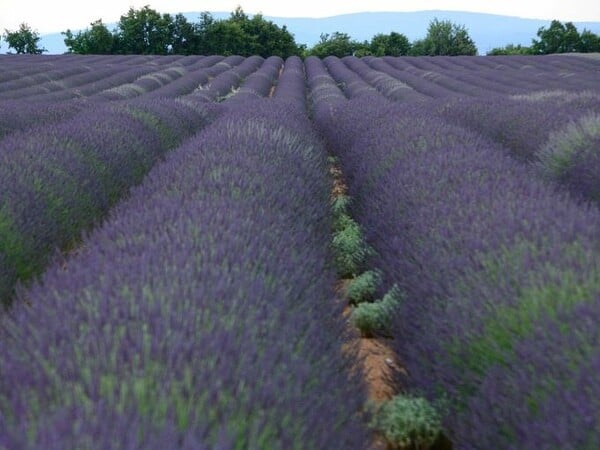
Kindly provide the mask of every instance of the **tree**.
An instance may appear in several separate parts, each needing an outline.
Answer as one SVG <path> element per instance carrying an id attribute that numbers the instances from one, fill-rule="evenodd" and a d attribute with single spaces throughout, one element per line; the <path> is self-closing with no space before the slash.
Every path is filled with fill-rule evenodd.
<path id="1" fill-rule="evenodd" d="M 451 56 L 462 55 L 477 55 L 477 49 L 466 28 L 462 25 L 455 24 L 450 21 L 441 21 L 436 18 L 429 24 L 427 36 L 425 38 L 414 42 L 410 54 L 415 56 L 426 55 L 432 56 L 443 55 Z"/>
<path id="2" fill-rule="evenodd" d="M 171 44 L 170 53 L 187 55 L 198 54 L 200 53 L 201 43 L 201 38 L 197 25 L 189 22 L 182 14 L 177 14 L 171 23 L 171 28 L 170 32 L 171 38 Z"/>
<path id="3" fill-rule="evenodd" d="M 587 53 L 596 52 L 600 52 L 600 36 L 595 34 L 588 30 L 584 29 L 580 36 L 580 40 L 577 49 L 578 52 Z"/>
<path id="4" fill-rule="evenodd" d="M 202 49 L 204 54 L 218 54 L 226 56 L 237 54 L 244 56 L 246 53 L 246 37 L 239 23 L 229 20 L 218 20 L 213 22 L 203 30 Z"/>
<path id="5" fill-rule="evenodd" d="M 549 28 L 540 27 L 537 32 L 538 40 L 532 39 L 532 49 L 535 54 L 542 54 L 563 53 L 574 52 L 578 50 L 581 38 L 576 28 L 572 22 L 567 22 L 564 24 L 557 20 L 553 20 Z"/>
<path id="6" fill-rule="evenodd" d="M 530 47 L 518 45 L 509 44 L 504 47 L 495 48 L 486 53 L 488 56 L 509 55 L 529 55 L 533 53 Z"/>
<path id="7" fill-rule="evenodd" d="M 113 35 L 103 23 L 101 19 L 91 23 L 91 28 L 78 32 L 74 36 L 70 29 L 60 34 L 66 35 L 64 41 L 69 53 L 84 54 L 109 54 L 113 53 L 115 45 L 115 39 Z"/>
<path id="8" fill-rule="evenodd" d="M 327 56 L 334 56 L 341 57 L 353 55 L 358 51 L 364 53 L 365 48 L 365 44 L 352 40 L 348 34 L 339 32 L 335 32 L 331 35 L 327 34 L 320 34 L 320 41 L 308 50 L 308 54 L 323 58 Z"/>
<path id="9" fill-rule="evenodd" d="M 396 32 L 392 32 L 389 34 L 378 34 L 373 37 L 369 45 L 370 51 L 373 56 L 400 56 L 407 55 L 411 47 L 409 40 L 405 35 Z"/>
<path id="10" fill-rule="evenodd" d="M 287 29 L 285 25 L 280 29 L 274 22 L 265 20 L 261 14 L 256 14 L 251 18 L 238 22 L 247 39 L 246 55 L 259 55 L 265 57 L 274 55 L 286 58 L 290 56 L 299 54 L 300 50 L 295 41 L 293 36 Z"/>
<path id="11" fill-rule="evenodd" d="M 285 58 L 292 55 L 297 55 L 301 54 L 301 49 L 296 43 L 293 36 L 285 26 L 281 28 L 272 22 L 265 20 L 262 14 L 257 14 L 250 18 L 241 7 L 237 7 L 226 20 L 215 21 L 207 12 L 202 15 L 199 29 L 204 42 L 203 46 L 207 49 L 204 53 L 222 54 L 226 55 L 237 54 L 243 56 L 259 55 L 265 57 L 276 55 Z"/>
<path id="12" fill-rule="evenodd" d="M 17 31 L 10 31 L 5 28 L 4 38 L 10 48 L 14 48 L 17 54 L 40 54 L 47 51 L 45 48 L 38 47 L 38 43 L 41 39 L 38 32 L 31 29 L 26 23 L 22 23 Z"/>
<path id="13" fill-rule="evenodd" d="M 168 14 L 160 14 L 147 5 L 138 10 L 130 8 L 126 15 L 121 16 L 118 25 L 118 29 L 116 34 L 117 52 L 124 54 L 167 54 L 172 45 L 172 35 L 171 37 L 173 18 Z"/>
<path id="14" fill-rule="evenodd" d="M 292 34 L 284 26 L 280 28 L 272 22 L 265 20 L 261 13 L 249 18 L 239 6 L 227 20 L 216 20 L 207 12 L 201 14 L 199 23 L 191 23 L 181 14 L 174 15 L 161 14 L 147 6 L 138 10 L 131 8 L 121 18 L 112 34 L 100 20 L 92 23 L 90 28 L 75 34 L 70 30 L 63 32 L 65 43 L 71 53 L 161 54 L 218 54 L 227 55 L 238 54 L 242 56 L 259 55 L 264 57 L 276 55 L 286 58 L 292 55 L 300 55 L 304 48 L 297 45 Z"/>

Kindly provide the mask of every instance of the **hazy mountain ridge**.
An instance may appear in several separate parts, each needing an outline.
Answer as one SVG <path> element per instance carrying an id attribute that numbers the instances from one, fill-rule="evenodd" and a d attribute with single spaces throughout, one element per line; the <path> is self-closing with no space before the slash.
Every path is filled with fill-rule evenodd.
<path id="1" fill-rule="evenodd" d="M 312 46 L 318 41 L 321 33 L 332 33 L 336 31 L 348 33 L 352 38 L 360 41 L 369 40 L 377 33 L 388 33 L 392 31 L 403 33 L 412 41 L 425 36 L 430 21 L 434 18 L 449 20 L 465 26 L 478 47 L 479 54 L 484 54 L 493 48 L 513 44 L 530 45 L 540 26 L 549 27 L 550 21 L 489 14 L 433 10 L 435 11 L 354 13 L 323 18 L 289 18 L 265 16 L 265 18 L 281 26 L 286 25 L 289 31 L 294 34 L 297 43 Z M 59 32 L 41 35 L 42 39 L 40 43 L 51 55 L 67 51 L 63 41 L 64 37 Z M 600 22 L 573 22 L 580 32 L 585 28 L 600 35 Z M 189 20 L 195 22 L 199 20 L 200 12 L 183 13 Z M 216 18 L 227 18 L 229 13 L 217 12 L 211 14 Z M 110 30 L 116 24 L 108 24 Z M 1 50 L 6 52 L 6 45 Z"/>

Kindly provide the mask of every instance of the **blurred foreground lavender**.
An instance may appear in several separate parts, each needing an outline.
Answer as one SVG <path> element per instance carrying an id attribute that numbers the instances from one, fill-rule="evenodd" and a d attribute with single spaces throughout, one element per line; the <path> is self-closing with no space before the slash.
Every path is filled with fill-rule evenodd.
<path id="1" fill-rule="evenodd" d="M 564 194 L 555 192 L 531 174 L 532 169 L 505 155 L 501 148 L 483 137 L 445 123 L 426 105 L 395 105 L 373 96 L 365 96 L 338 105 L 330 115 L 327 107 L 316 102 L 317 122 L 340 161 L 349 183 L 353 215 L 364 228 L 367 241 L 376 251 L 369 265 L 381 268 L 387 286 L 397 282 L 405 297 L 394 322 L 395 345 L 410 374 L 406 383 L 435 402 L 442 402 L 449 437 L 459 449 L 588 449 L 600 447 L 600 380 L 597 376 L 600 359 L 600 335 L 597 324 L 600 314 L 600 211 L 577 204 Z"/>
<path id="2" fill-rule="evenodd" d="M 106 223 L 84 240 L 81 254 L 66 261 L 66 272 L 55 263 L 0 323 L 0 448 L 112 448 L 116 449 L 213 448 L 299 449 L 366 448 L 366 431 L 358 415 L 364 401 L 360 381 L 349 376 L 350 355 L 340 352 L 344 330 L 339 307 L 332 303 L 335 274 L 330 262 L 329 182 L 324 150 L 302 107 L 274 100 L 242 103 L 171 154 L 132 193 L 131 198 L 117 206 Z"/>

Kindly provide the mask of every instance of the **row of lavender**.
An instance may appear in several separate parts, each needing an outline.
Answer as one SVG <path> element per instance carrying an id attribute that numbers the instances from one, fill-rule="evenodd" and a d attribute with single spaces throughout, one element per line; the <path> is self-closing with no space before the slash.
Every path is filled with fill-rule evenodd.
<path id="1" fill-rule="evenodd" d="M 189 100 L 198 101 L 219 102 L 231 97 L 238 99 L 250 94 L 256 97 L 268 97 L 275 85 L 284 61 L 277 57 L 264 59 L 258 56 L 248 58 L 212 56 L 199 58 L 192 64 L 183 65 L 179 60 L 159 69 L 153 64 L 125 65 L 103 63 L 101 67 L 90 66 L 87 72 L 20 89 L 9 82 L 0 85 L 0 105 L 0 138 L 16 131 L 30 130 L 87 113 L 104 103 L 124 100 L 184 97 Z M 24 78 L 14 80 L 17 85 L 28 83 Z M 52 73 L 43 75 L 52 78 Z M 68 68 L 63 73 L 71 73 Z"/>
<path id="2" fill-rule="evenodd" d="M 501 98 L 468 100 L 460 99 L 437 105 L 433 108 L 446 120 L 490 138 L 499 144 L 518 160 L 535 165 L 542 177 L 565 186 L 575 197 L 593 202 L 600 206 L 600 90 L 594 91 L 572 92 L 561 91 L 538 94 L 527 94 L 506 99 Z"/>
<path id="3" fill-rule="evenodd" d="M 48 210 L 50 229 L 69 230 L 69 236 L 77 236 L 85 222 L 78 222 L 78 218 L 89 213 L 89 192 L 101 194 L 96 199 L 106 198 L 107 194 L 101 190 L 113 186 L 112 177 L 117 176 L 115 160 L 104 166 L 105 161 L 98 162 L 92 150 L 93 138 L 112 142 L 120 136 L 125 142 L 116 147 L 121 149 L 121 158 L 129 145 L 136 146 L 133 137 L 116 129 L 124 111 L 144 127 L 147 136 L 150 127 L 156 135 L 151 139 L 160 140 L 160 153 L 202 125 L 200 122 L 183 133 L 177 130 L 184 125 L 191 108 L 194 114 L 200 114 L 203 123 L 217 113 L 210 108 L 198 106 L 198 102 L 226 100 L 228 114 L 252 116 L 255 106 L 244 107 L 242 99 L 272 96 L 288 99 L 300 106 L 304 101 L 304 80 L 303 65 L 306 67 L 310 98 L 318 125 L 323 126 L 328 136 L 343 149 L 351 149 L 341 160 L 351 179 L 352 193 L 358 200 L 355 211 L 366 228 L 368 237 L 384 257 L 370 262 L 373 267 L 383 267 L 389 285 L 400 279 L 411 299 L 423 297 L 422 303 L 406 310 L 423 316 L 412 324 L 416 328 L 404 328 L 404 321 L 413 316 L 402 316 L 397 323 L 405 330 L 408 343 L 427 335 L 431 339 L 422 341 L 422 347 L 429 351 L 441 344 L 436 339 L 445 339 L 457 329 L 448 327 L 447 320 L 464 319 L 463 314 L 474 305 L 484 309 L 469 323 L 472 329 L 462 330 L 455 346 L 432 352 L 433 359 L 446 354 L 446 360 L 425 362 L 422 369 L 415 366 L 415 378 L 424 382 L 419 388 L 449 392 L 453 401 L 449 414 L 457 413 L 457 422 L 449 422 L 459 444 L 477 446 L 474 442 L 490 442 L 496 439 L 497 427 L 493 427 L 505 419 L 501 408 L 497 418 L 487 418 L 493 423 L 487 425 L 488 435 L 469 435 L 469 427 L 478 426 L 469 411 L 482 411 L 494 400 L 489 392 L 497 380 L 507 375 L 501 370 L 494 371 L 499 363 L 509 365 L 514 374 L 514 365 L 518 366 L 526 355 L 520 354 L 522 347 L 520 339 L 532 345 L 534 350 L 545 344 L 563 349 L 571 349 L 568 334 L 561 342 L 556 336 L 543 342 L 539 339 L 545 333 L 549 333 L 547 310 L 540 306 L 540 298 L 558 297 L 554 304 L 551 300 L 546 306 L 552 310 L 550 317 L 557 311 L 565 317 L 565 324 L 574 318 L 569 303 L 583 302 L 592 296 L 598 297 L 598 272 L 590 272 L 590 267 L 598 266 L 597 218 L 594 211 L 588 217 L 575 216 L 574 222 L 551 224 L 550 213 L 542 213 L 539 220 L 548 222 L 544 228 L 538 222 L 529 233 L 523 233 L 522 241 L 513 241 L 511 237 L 515 230 L 522 232 L 537 210 L 524 201 L 533 192 L 533 199 L 543 198 L 537 208 L 548 208 L 552 200 L 560 197 L 556 205 L 560 210 L 564 206 L 580 211 L 567 199 L 552 193 L 545 185 L 547 198 L 537 192 L 541 184 L 532 179 L 533 171 L 523 165 L 519 170 L 514 161 L 502 158 L 503 149 L 478 136 L 439 121 L 439 114 L 460 124 L 477 128 L 477 115 L 469 117 L 469 102 L 456 99 L 440 104 L 419 101 L 410 107 L 391 107 L 384 99 L 385 95 L 398 100 L 422 100 L 424 96 L 389 75 L 370 70 L 365 61 L 351 59 L 347 61 L 332 58 L 323 61 L 310 57 L 304 64 L 297 57 L 286 61 L 285 70 L 279 75 L 282 61 L 277 58 L 263 60 L 258 58 L 239 59 L 233 75 L 231 69 L 220 70 L 210 82 L 208 89 L 195 90 L 177 102 L 168 100 L 155 101 L 141 96 L 138 102 L 112 102 L 105 108 L 108 112 L 102 120 L 109 127 L 102 131 L 96 130 L 89 110 L 82 116 L 50 128 L 55 129 L 47 134 L 41 133 L 48 139 L 39 142 L 37 132 L 23 141 L 23 135 L 13 135 L 18 147 L 24 141 L 28 149 L 8 152 L 16 156 L 11 166 L 14 169 L 24 166 L 28 177 L 32 174 L 35 181 L 31 187 L 25 180 L 32 178 L 18 179 L 20 188 L 13 191 L 15 198 L 32 192 L 34 196 L 43 196 L 42 211 Z M 553 395 L 552 389 L 560 389 L 562 385 L 554 375 L 541 381 L 543 387 L 534 386 L 539 398 L 528 399 L 531 410 L 515 416 L 523 422 L 520 428 L 512 422 L 501 431 L 508 436 L 507 446 L 521 447 L 521 442 L 534 442 L 532 435 L 543 431 L 548 408 L 555 408 L 555 403 L 547 402 L 546 395 Z M 567 371 L 582 368 L 582 381 L 595 369 L 594 345 L 589 342 L 597 338 L 593 331 L 582 326 L 582 333 L 575 345 L 583 347 L 584 351 L 566 359 L 562 353 L 554 363 L 568 386 L 573 380 L 573 373 Z M 471 188 L 481 187 L 476 183 L 483 183 L 484 187 L 499 186 L 506 180 L 499 179 L 516 170 L 514 183 L 510 182 L 502 188 L 524 187 L 526 193 L 509 196 L 509 199 L 493 197 L 500 195 L 493 190 L 487 199 L 518 216 L 503 229 L 496 222 L 496 215 L 490 219 L 482 211 L 487 205 L 479 194 L 469 194 Z M 573 446 L 596 444 L 597 436 L 592 434 L 587 443 L 568 433 L 584 425 L 577 414 L 572 423 L 561 424 L 565 430 L 564 436 L 557 435 L 562 429 L 555 423 L 547 442 L 539 444 L 551 448 L 552 443 L 560 442 L 564 446 L 568 439 L 575 438 Z M 498 161 L 504 161 L 504 166 L 500 163 L 498 177 L 492 183 L 484 177 L 479 181 L 468 176 L 462 185 L 458 181 L 462 176 L 448 170 L 467 171 L 476 154 L 487 162 L 477 169 L 487 173 Z M 19 267 L 19 252 L 30 247 L 21 246 L 23 239 L 13 239 L 15 230 L 20 228 L 13 223 L 11 214 L 2 224 L 6 232 L 5 248 L 17 255 L 6 267 Z M 577 110 L 593 111 L 597 102 L 593 95 L 561 93 L 558 97 L 560 105 L 568 103 Z M 301 120 L 284 108 L 271 111 L 275 116 L 291 114 L 290 117 L 300 120 L 300 126 L 286 125 L 302 135 L 308 131 Z M 402 179 L 393 171 L 408 166 L 415 174 L 428 175 L 419 183 L 405 173 Z M 468 225 L 474 226 L 463 231 L 459 221 L 472 216 L 473 211 L 481 213 L 481 221 Z M 432 154 L 437 161 L 431 171 L 419 171 L 408 163 L 425 165 Z M 457 201 L 466 195 L 466 205 L 456 211 L 445 211 L 450 208 L 449 198 Z M 466 361 L 469 368 L 467 381 L 457 381 L 458 368 Z M 34 149 L 52 148 L 49 154 L 55 158 L 43 158 L 36 162 Z M 488 376 L 488 369 L 496 374 L 482 392 L 476 390 L 482 379 Z M 74 188 L 84 182 L 85 189 L 92 188 L 82 199 L 73 194 Z M 362 98 L 351 102 L 349 111 L 331 121 L 332 115 L 349 107 L 346 96 Z M 63 141 L 70 134 L 69 127 L 81 119 L 81 131 Z M 63 164 L 64 150 L 84 150 Z M 505 304 L 507 299 L 523 299 L 523 310 Z M 529 101 L 536 97 L 519 98 L 510 100 L 498 99 L 496 104 Z M 76 168 L 85 176 L 72 179 L 64 174 Z M 460 299 L 459 306 L 445 307 L 446 297 Z M 567 393 L 561 399 L 577 401 L 582 392 Z M 46 237 L 39 238 L 34 225 L 31 242 L 46 243 Z M 434 221 L 438 228 L 418 228 L 419 222 Z M 488 234 L 481 232 L 489 219 L 496 227 Z M 44 192 L 45 183 L 53 182 L 62 188 Z M 142 394 L 146 381 L 135 379 L 130 388 L 135 391 L 141 382 Z M 399 248 L 410 257 L 408 262 L 398 262 Z M 503 265 L 515 264 L 514 273 L 503 274 Z M 541 409 L 540 419 L 531 426 L 531 415 Z M 531 370 L 539 372 L 544 360 L 535 361 Z M 549 129 L 536 125 L 540 136 L 547 136 Z M 20 217 L 25 225 L 31 225 L 25 209 Z M 588 416 L 595 420 L 593 411 L 597 411 L 597 405 L 585 405 L 591 412 Z M 427 184 L 434 180 L 439 189 L 427 191 Z M 491 121 L 494 111 L 479 106 Z M 474 299 L 492 293 L 480 306 Z M 499 141 L 514 152 L 518 152 L 520 143 L 512 148 L 507 142 Z M 459 153 L 460 165 L 446 156 Z M 427 202 L 434 202 L 437 209 L 427 213 Z M 480 252 L 475 259 L 471 257 L 471 244 Z M 539 233 L 549 233 L 550 244 L 542 240 Z M 431 323 L 435 333 L 429 335 L 429 322 L 432 317 L 439 320 Z M 113 122 L 108 121 L 112 110 L 120 115 Z M 448 377 L 440 381 L 436 377 L 448 369 Z M 442 145 L 449 145 L 453 151 L 446 153 L 439 148 Z M 493 233 L 500 231 L 498 240 L 490 244 Z M 399 208 L 394 202 L 400 198 L 407 205 Z M 560 238 L 560 227 L 566 227 L 566 238 Z M 28 446 L 24 441 L 12 440 L 10 444 Z M 429 262 L 434 274 L 423 273 Z M 91 130 L 91 137 L 85 139 L 83 130 Z M 449 287 L 457 279 L 461 281 L 452 291 Z M 231 88 L 240 85 L 242 87 L 232 96 Z M 462 428 L 455 424 L 464 418 L 466 425 Z M 435 172 L 436 169 L 445 175 L 439 181 Z M 366 149 L 373 153 L 367 157 L 359 151 Z M 578 364 L 588 358 L 592 360 L 591 365 Z M 53 153 L 56 145 L 65 147 L 58 153 Z M 455 196 L 451 188 L 458 184 L 460 188 Z M 405 142 L 404 147 L 392 148 L 397 142 Z M 524 116 L 532 120 L 534 108 Z M 560 329 L 562 316 L 553 323 Z M 532 426 L 534 430 L 528 435 L 523 429 Z M 511 392 L 515 399 L 525 391 Z M 430 374 L 429 378 L 421 376 L 419 369 Z M 414 240 L 401 246 L 404 237 Z M 107 137 L 112 126 L 118 132 Z M 390 130 L 390 136 L 380 133 L 382 129 Z M 436 223 L 438 215 L 448 222 Z M 124 88 L 123 91 L 135 93 L 137 89 Z M 277 79 L 279 84 L 273 92 L 273 81 Z M 578 292 L 574 299 L 570 295 L 571 289 Z M 392 216 L 392 224 L 381 224 Z M 144 87 L 142 96 L 153 90 L 150 85 L 147 92 Z M 30 293 L 23 294 L 30 305 Z M 412 161 L 415 152 L 419 155 L 417 162 Z M 564 251 L 569 257 L 555 256 Z M 399 277 L 406 270 L 411 276 Z M 487 159 L 493 151 L 496 159 Z M 419 359 L 413 354 L 411 364 Z M 466 357 L 462 352 L 467 341 Z M 479 123 L 482 133 L 485 130 L 482 122 Z M 593 137 L 593 121 L 589 133 Z M 402 196 L 398 189 L 407 189 Z M 412 209 L 419 209 L 413 218 Z M 173 109 L 181 108 L 178 116 Z M 145 172 L 152 163 L 144 165 Z M 372 222 L 363 220 L 366 217 L 372 218 Z M 40 254 L 48 254 L 47 247 Z M 437 309 L 437 301 L 444 304 Z M 547 123 L 560 124 L 560 120 Z M 580 237 L 578 227 L 584 231 Z M 576 267 L 572 273 L 566 269 Z M 492 133 L 489 136 L 495 139 L 498 137 Z M 546 259 L 552 263 L 544 266 Z M 534 188 L 523 182 L 533 183 Z M 425 242 L 432 241 L 431 248 Z M 592 384 L 591 393 L 597 387 Z"/>
<path id="4" fill-rule="evenodd" d="M 191 66 L 173 65 L 164 70 L 149 64 L 132 66 L 115 64 L 104 64 L 100 67 L 92 66 L 93 70 L 67 80 L 60 80 L 61 85 L 53 90 L 43 84 L 19 89 L 7 83 L 2 84 L 6 89 L 0 93 L 0 99 L 3 94 L 8 98 L 0 103 L 0 137 L 19 130 L 26 130 L 67 119 L 95 108 L 100 104 L 110 101 L 146 97 L 175 97 L 189 94 L 223 72 L 234 70 L 244 59 L 240 57 L 208 57 L 200 59 Z M 21 84 L 24 79 L 20 78 L 15 81 Z M 56 81 L 51 81 L 47 83 L 56 86 Z"/>
<path id="5" fill-rule="evenodd" d="M 600 336 L 597 325 L 600 315 L 600 212 L 576 203 L 570 196 L 551 190 L 534 173 L 534 169 L 506 155 L 506 150 L 485 137 L 446 123 L 429 102 L 392 104 L 380 95 L 360 95 L 360 85 L 353 84 L 356 99 L 347 100 L 325 74 L 325 65 L 349 81 L 350 76 L 330 62 L 307 61 L 307 72 L 316 122 L 332 151 L 338 156 L 349 185 L 353 215 L 362 226 L 368 243 L 376 250 L 367 265 L 381 270 L 385 289 L 396 283 L 404 296 L 394 321 L 394 345 L 409 370 L 408 384 L 413 391 L 424 394 L 444 410 L 447 432 L 458 449 L 505 448 L 589 449 L 599 447 L 600 395 Z"/>
<path id="6" fill-rule="evenodd" d="M 491 93 L 512 94 L 544 89 L 560 89 L 577 90 L 596 87 L 600 65 L 596 60 L 579 57 L 552 56 L 540 57 L 515 57 L 478 58 L 468 57 L 404 57 L 364 58 L 348 57 L 341 59 L 351 67 L 363 72 L 367 67 L 396 78 L 424 95 L 438 97 L 461 95 L 474 96 L 486 96 Z M 0 57 L 0 98 L 13 98 L 69 89 L 91 80 L 99 80 L 120 71 L 164 71 L 172 78 L 192 72 L 196 65 L 204 66 L 209 58 L 200 56 L 184 57 L 123 57 L 115 56 L 77 57 L 66 55 L 61 57 L 45 57 L 36 59 Z M 176 69 L 179 73 L 167 73 Z"/>
<path id="7" fill-rule="evenodd" d="M 55 56 L 32 56 L 28 55 L 10 56 L 0 55 L 0 92 L 4 92 L 10 89 L 17 89 L 30 87 L 52 81 L 57 82 L 65 80 L 74 75 L 102 71 L 114 67 L 113 73 L 120 70 L 125 71 L 133 67 L 149 67 L 156 71 L 166 67 L 187 67 L 197 63 L 206 57 L 201 56 L 183 57 L 159 57 L 132 55 L 128 56 L 106 56 L 102 55 L 90 56 L 73 55 Z"/>
<path id="8" fill-rule="evenodd" d="M 578 198 L 600 203 L 600 96 L 597 79 L 593 89 L 568 92 L 563 89 L 520 94 L 508 96 L 492 88 L 469 85 L 460 86 L 455 80 L 446 86 L 426 87 L 421 88 L 428 96 L 399 81 L 403 77 L 392 70 L 386 70 L 384 58 L 366 60 L 381 71 L 376 70 L 360 59 L 327 57 L 322 61 L 326 69 L 320 76 L 329 77 L 343 92 L 348 99 L 364 96 L 386 98 L 402 102 L 429 102 L 429 109 L 438 113 L 446 120 L 484 135 L 498 143 L 517 159 L 536 165 L 541 176 L 564 185 Z M 306 65 L 320 65 L 312 59 Z M 413 81 L 412 85 L 419 89 L 418 84 Z M 581 87 L 579 78 L 576 86 Z M 519 84 L 513 80 L 513 87 Z"/>
<path id="9" fill-rule="evenodd" d="M 220 56 L 200 57 L 191 64 L 183 65 L 179 60 L 167 65 L 158 67 L 154 64 L 125 65 L 104 63 L 100 65 L 79 65 L 41 73 L 36 76 L 23 76 L 0 83 L 0 100 L 14 101 L 5 106 L 4 110 L 15 109 L 16 100 L 40 103 L 84 99 L 91 101 L 105 101 L 126 99 L 139 96 L 164 97 L 182 96 L 190 94 L 198 95 L 208 101 L 213 101 L 230 94 L 247 76 L 263 77 L 270 82 L 265 94 L 275 83 L 284 61 L 279 57 L 263 58 L 259 56 L 244 58 L 237 56 L 224 57 Z"/>
<path id="10" fill-rule="evenodd" d="M 346 57 L 342 59 L 331 57 L 324 59 L 337 83 L 346 88 L 350 76 L 350 83 L 357 82 L 370 90 L 376 89 L 394 100 L 414 100 L 430 98 L 481 97 L 488 98 L 492 95 L 520 94 L 549 89 L 576 90 L 596 88 L 600 64 L 594 61 L 576 57 L 520 58 L 492 58 L 496 63 L 484 58 L 365 58 Z M 5 81 L 0 83 L 0 98 L 46 101 L 87 98 L 103 100 L 112 100 L 142 95 L 163 96 L 186 95 L 197 87 L 211 91 L 202 96 L 209 101 L 230 96 L 239 82 L 259 68 L 263 60 L 259 57 L 242 58 L 238 56 L 226 57 L 203 57 L 145 59 L 137 65 L 126 63 L 129 59 L 103 57 L 94 63 L 86 64 L 76 63 L 77 59 L 66 57 L 64 67 L 34 74 L 10 78 L 20 71 L 7 69 L 19 61 L 11 62 L 4 71 Z M 282 65 L 280 58 L 269 58 L 278 62 L 265 61 L 265 65 Z M 214 90 L 210 80 L 226 69 L 228 73 L 217 77 Z M 270 76 L 274 83 L 277 77 Z M 234 67 L 241 64 L 240 70 Z"/>
<path id="11" fill-rule="evenodd" d="M 0 211 L 0 297 L 6 303 L 17 280 L 26 280 L 41 272 L 54 249 L 68 247 L 87 229 L 104 216 L 110 207 L 133 185 L 137 184 L 158 158 L 209 120 L 214 111 L 205 103 L 218 100 L 218 95 L 224 95 L 243 82 L 243 87 L 235 98 L 268 96 L 274 80 L 278 77 L 283 61 L 277 58 L 208 57 L 198 60 L 195 71 L 161 87 L 159 74 L 166 74 L 165 70 L 101 92 L 99 98 L 89 97 L 84 101 L 53 103 L 47 108 L 21 99 L 19 105 L 4 104 L 6 116 L 14 120 L 4 124 L 4 139 L 0 140 L 0 150 L 3 196 Z M 116 76 L 120 83 L 133 75 L 126 71 L 126 77 Z M 31 124 L 31 112 L 40 123 Z M 135 96 L 128 100 L 118 100 L 129 97 L 129 92 Z M 196 89 L 204 84 L 208 85 L 206 89 Z"/>
<path id="12" fill-rule="evenodd" d="M 14 132 L 0 141 L 0 190 L 2 194 L 0 206 L 0 300 L 8 301 L 17 280 L 26 280 L 41 272 L 55 249 L 72 246 L 82 232 L 101 220 L 112 205 L 126 193 L 130 187 L 140 182 L 144 176 L 164 154 L 211 121 L 216 114 L 210 105 L 165 99 L 142 99 L 134 102 L 106 104 L 67 120 L 41 127 L 32 132 Z"/>
<path id="13" fill-rule="evenodd" d="M 303 67 L 295 60 L 281 76 L 287 83 L 274 100 L 231 104 L 212 124 L 168 155 L 110 216 L 106 223 L 85 238 L 80 253 L 65 261 L 56 261 L 0 321 L 0 448 L 20 449 L 33 448 L 222 448 L 293 449 L 366 448 L 367 433 L 358 416 L 364 400 L 360 380 L 350 379 L 350 355 L 340 352 L 344 331 L 339 308 L 332 301 L 335 275 L 329 251 L 330 230 L 328 165 L 323 147 L 307 117 L 300 94 L 305 87 L 293 73 Z"/>

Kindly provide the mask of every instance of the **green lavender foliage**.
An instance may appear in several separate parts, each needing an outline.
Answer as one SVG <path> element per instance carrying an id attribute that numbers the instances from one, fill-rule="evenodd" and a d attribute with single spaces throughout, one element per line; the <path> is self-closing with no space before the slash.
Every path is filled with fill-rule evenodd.
<path id="1" fill-rule="evenodd" d="M 429 449 L 441 435 L 442 427 L 440 415 L 433 405 L 423 398 L 404 395 L 397 395 L 379 407 L 376 411 L 371 422 L 371 426 L 382 433 L 389 442 L 401 448 L 419 450 Z"/>
<path id="2" fill-rule="evenodd" d="M 571 123 L 561 130 L 551 133 L 547 142 L 537 153 L 540 168 L 546 177 L 565 184 L 576 194 L 580 194 L 596 203 L 600 202 L 600 180 L 598 171 L 600 167 L 600 115 L 596 113 L 590 113 Z"/>
<path id="3" fill-rule="evenodd" d="M 348 287 L 347 294 L 350 303 L 355 305 L 360 303 L 372 301 L 376 293 L 377 288 L 381 280 L 381 275 L 379 271 L 375 270 L 369 270 L 354 278 Z"/>
<path id="4" fill-rule="evenodd" d="M 572 160 L 576 153 L 587 148 L 588 140 L 600 136 L 600 115 L 592 113 L 570 124 L 562 130 L 551 133 L 548 141 L 544 148 L 540 151 L 538 155 L 543 165 L 546 169 L 549 175 L 557 177 L 563 176 L 565 171 L 568 170 Z"/>
<path id="5" fill-rule="evenodd" d="M 353 311 L 351 317 L 352 322 L 361 332 L 366 337 L 371 337 L 375 335 L 388 335 L 392 324 L 394 313 L 400 302 L 400 292 L 395 284 L 385 295 L 381 300 L 371 303 L 360 303 Z"/>
<path id="6" fill-rule="evenodd" d="M 360 272 L 361 265 L 367 253 L 367 248 L 360 226 L 353 219 L 346 215 L 342 215 L 340 219 L 335 222 L 342 227 L 335 231 L 332 242 L 334 254 L 335 265 L 339 276 L 343 278 L 351 278 Z"/>
<path id="7" fill-rule="evenodd" d="M 347 211 L 351 203 L 351 197 L 344 195 L 340 195 L 335 198 L 332 202 L 332 211 L 336 220 L 347 214 Z"/>
<path id="8" fill-rule="evenodd" d="M 334 234 L 332 243 L 334 255 L 335 265 L 339 276 L 343 278 L 353 278 L 360 272 L 361 266 L 365 258 L 369 253 L 369 249 L 364 239 L 362 231 L 359 224 L 351 218 L 348 213 L 348 209 L 351 203 L 351 197 L 344 195 L 340 195 L 333 200 L 331 204 L 333 219 L 333 230 Z M 330 163 L 335 161 L 330 159 Z"/>

